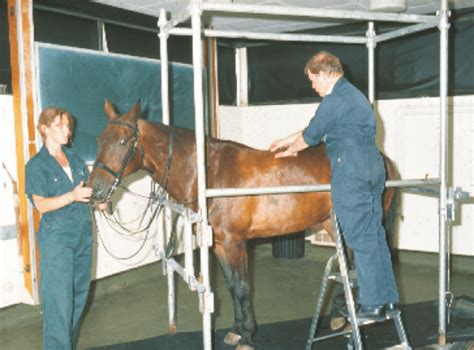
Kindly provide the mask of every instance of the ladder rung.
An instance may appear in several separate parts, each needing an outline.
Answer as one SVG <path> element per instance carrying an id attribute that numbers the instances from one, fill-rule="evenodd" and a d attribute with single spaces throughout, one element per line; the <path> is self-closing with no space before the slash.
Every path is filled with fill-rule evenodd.
<path id="1" fill-rule="evenodd" d="M 353 270 L 352 270 L 348 272 L 348 274 L 349 280 L 352 286 L 352 287 L 357 286 L 357 276 L 355 271 Z M 328 276 L 328 279 L 331 280 L 335 281 L 339 283 L 343 283 L 343 279 L 340 273 L 338 272 L 336 273 L 334 273 Z"/>

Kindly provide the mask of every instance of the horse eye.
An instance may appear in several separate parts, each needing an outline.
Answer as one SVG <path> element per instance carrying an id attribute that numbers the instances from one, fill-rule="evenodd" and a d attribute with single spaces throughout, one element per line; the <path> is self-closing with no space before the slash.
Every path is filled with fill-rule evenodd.
<path id="1" fill-rule="evenodd" d="M 122 139 L 121 141 L 120 139 L 120 145 L 121 145 L 123 146 L 127 144 L 127 140 L 126 139 Z"/>

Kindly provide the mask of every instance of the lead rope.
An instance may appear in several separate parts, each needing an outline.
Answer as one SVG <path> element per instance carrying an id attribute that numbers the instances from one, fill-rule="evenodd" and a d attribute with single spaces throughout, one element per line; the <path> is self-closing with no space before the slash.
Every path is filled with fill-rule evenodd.
<path id="1" fill-rule="evenodd" d="M 105 244 L 102 236 L 100 233 L 96 218 L 94 212 L 91 213 L 100 242 L 106 252 L 112 257 L 117 260 L 129 260 L 136 256 L 143 248 L 148 239 L 150 226 L 152 222 L 161 212 L 164 206 L 163 203 L 165 199 L 170 170 L 171 169 L 174 131 L 171 125 L 169 128 L 169 138 L 168 142 L 169 146 L 169 152 L 164 174 L 163 172 L 162 184 L 163 183 L 161 194 L 157 199 L 155 188 L 154 190 L 155 181 L 152 182 L 152 190 L 146 207 L 141 219 L 138 227 L 140 227 L 149 208 L 153 205 L 153 201 L 158 202 L 158 204 L 148 223 L 144 229 L 140 231 L 133 232 L 133 234 L 144 232 L 146 229 L 146 235 L 141 245 L 136 252 L 126 257 L 119 257 L 115 255 L 109 250 Z M 176 231 L 173 226 L 168 245 L 166 248 L 167 256 L 173 252 L 176 239 Z M 115 224 L 119 225 L 124 231 L 131 232 L 119 222 L 115 215 L 113 214 Z M 102 213 L 101 213 L 109 226 L 117 232 L 112 226 L 108 218 Z M 124 186 L 121 187 L 132 193 L 134 193 Z M 114 186 L 117 187 L 118 183 Z"/>

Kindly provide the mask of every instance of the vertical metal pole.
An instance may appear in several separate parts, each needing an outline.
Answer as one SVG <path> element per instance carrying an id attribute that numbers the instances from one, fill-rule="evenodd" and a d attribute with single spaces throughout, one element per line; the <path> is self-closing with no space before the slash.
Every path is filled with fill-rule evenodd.
<path id="1" fill-rule="evenodd" d="M 170 122 L 169 103 L 169 86 L 168 67 L 169 63 L 168 58 L 168 50 L 167 41 L 170 33 L 164 31 L 164 27 L 167 22 L 166 13 L 165 9 L 161 9 L 158 24 L 160 28 L 160 32 L 159 36 L 160 40 L 160 50 L 161 72 L 161 86 L 162 114 L 162 122 L 168 126 Z"/>
<path id="2" fill-rule="evenodd" d="M 208 240 L 209 231 L 207 210 L 206 193 L 205 150 L 204 134 L 203 91 L 202 66 L 202 42 L 201 35 L 202 31 L 201 24 L 202 2 L 199 0 L 191 0 L 191 7 L 192 36 L 193 54 L 194 80 L 195 129 L 196 141 L 197 176 L 198 178 L 198 201 L 202 222 L 198 224 L 199 237 L 201 237 L 200 248 L 201 271 L 200 277 L 205 288 L 204 292 L 200 294 L 201 306 L 201 310 L 203 314 L 203 341 L 204 349 L 211 349 L 211 315 L 213 308 L 213 298 L 210 287 L 209 268 L 209 246 L 203 242 Z"/>
<path id="3" fill-rule="evenodd" d="M 449 13 L 447 0 L 441 0 L 439 15 L 440 21 L 439 25 L 440 35 L 440 183 L 439 218 L 439 334 L 438 343 L 443 347 L 446 343 L 446 296 L 447 286 L 446 279 L 448 266 L 447 265 L 447 256 L 450 252 L 447 251 L 448 231 L 448 227 L 447 223 L 448 219 L 447 207 L 448 185 L 448 172 L 447 168 L 448 160 L 448 101 L 447 97 L 448 93 L 448 33 L 449 26 L 448 19 Z"/>
<path id="4" fill-rule="evenodd" d="M 160 40 L 161 81 L 162 120 L 163 124 L 170 125 L 169 102 L 169 72 L 168 51 L 167 42 L 169 35 L 164 29 L 167 21 L 165 9 L 161 9 L 158 24 L 160 28 L 160 32 L 159 36 Z M 164 258 L 165 254 L 160 254 L 162 257 L 162 263 L 163 271 L 166 271 L 168 283 L 168 305 L 169 327 L 169 333 L 173 335 L 176 331 L 175 309 L 176 311 L 175 300 L 174 270 L 171 265 L 167 265 Z M 163 214 L 164 227 L 163 228 L 162 238 L 160 241 L 160 253 L 165 252 L 166 239 L 172 228 L 172 212 L 169 207 L 165 207 Z"/>
<path id="5" fill-rule="evenodd" d="M 187 215 L 187 217 L 183 218 L 184 224 L 184 239 L 185 261 L 185 269 L 188 280 L 187 281 L 188 285 L 191 290 L 195 290 L 192 283 L 191 284 L 191 279 L 194 275 L 193 252 L 193 240 L 192 225 L 189 219 L 190 215 Z"/>
<path id="6" fill-rule="evenodd" d="M 106 53 L 109 52 L 108 47 L 108 45 L 106 35 L 105 25 L 104 21 L 100 20 L 97 21 L 98 35 L 98 42 L 99 48 L 98 46 L 99 51 L 106 52 Z"/>
<path id="7" fill-rule="evenodd" d="M 248 67 L 247 52 L 247 48 L 243 47 L 245 48 L 240 48 L 236 49 L 236 65 L 237 87 L 237 106 L 248 106 Z"/>
<path id="8" fill-rule="evenodd" d="M 374 53 L 376 44 L 375 43 L 375 36 L 376 34 L 374 30 L 374 22 L 368 22 L 368 31 L 366 32 L 368 53 L 368 98 L 370 103 L 374 106 L 375 96 L 375 57 Z"/>
<path id="9" fill-rule="evenodd" d="M 161 9 L 158 24 L 160 28 L 160 32 L 159 36 L 160 40 L 160 50 L 161 72 L 161 91 L 162 113 L 162 122 L 168 126 L 170 122 L 169 105 L 169 71 L 168 52 L 167 41 L 170 34 L 163 29 L 167 22 L 166 13 L 165 9 Z M 165 206 L 163 213 L 163 221 L 164 225 L 162 235 L 160 241 L 160 253 L 164 253 L 165 249 L 167 233 L 169 228 L 169 222 L 171 219 L 171 213 L 169 208 Z M 162 260 L 163 273 L 167 272 L 165 260 Z"/>

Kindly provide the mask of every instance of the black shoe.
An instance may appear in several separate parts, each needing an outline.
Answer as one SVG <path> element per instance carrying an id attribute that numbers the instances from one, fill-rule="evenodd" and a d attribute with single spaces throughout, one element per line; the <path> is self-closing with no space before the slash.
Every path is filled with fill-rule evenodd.
<path id="1" fill-rule="evenodd" d="M 368 320 L 378 322 L 384 321 L 385 319 L 385 307 L 384 305 L 374 306 L 367 306 L 361 305 L 357 311 L 356 315 L 358 319 L 358 320 L 363 321 Z"/>
<path id="2" fill-rule="evenodd" d="M 365 320 L 369 320 L 379 322 L 385 320 L 385 309 L 384 305 L 376 306 L 367 306 L 359 305 L 356 309 L 356 317 L 360 320 L 364 321 Z M 344 306 L 340 312 L 344 317 L 349 318 L 349 312 L 347 306 Z"/>

